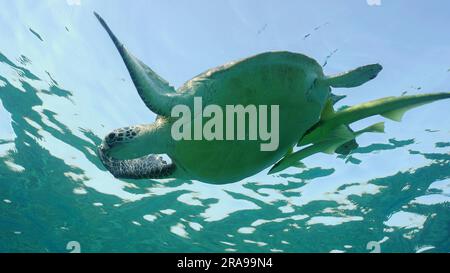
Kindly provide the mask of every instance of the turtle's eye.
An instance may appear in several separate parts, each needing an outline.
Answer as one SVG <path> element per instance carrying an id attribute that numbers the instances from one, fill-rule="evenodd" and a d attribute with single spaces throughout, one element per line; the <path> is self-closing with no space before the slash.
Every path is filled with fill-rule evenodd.
<path id="1" fill-rule="evenodd" d="M 306 93 L 308 97 L 312 95 L 312 93 L 315 88 L 317 84 L 317 78 L 315 78 L 311 83 L 306 92 Z"/>
<path id="2" fill-rule="evenodd" d="M 315 78 L 310 87 L 311 90 L 315 88 L 317 84 L 318 80 L 319 79 Z"/>

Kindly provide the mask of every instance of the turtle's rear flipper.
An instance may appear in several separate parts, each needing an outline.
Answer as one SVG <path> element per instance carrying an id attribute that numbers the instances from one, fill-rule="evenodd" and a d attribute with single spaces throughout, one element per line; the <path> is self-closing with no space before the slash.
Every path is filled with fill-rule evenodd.
<path id="1" fill-rule="evenodd" d="M 379 64 L 372 64 L 357 68 L 353 70 L 336 75 L 329 76 L 325 81 L 329 85 L 336 88 L 344 87 L 347 88 L 360 86 L 370 80 L 374 79 L 382 69 L 382 66 Z"/>

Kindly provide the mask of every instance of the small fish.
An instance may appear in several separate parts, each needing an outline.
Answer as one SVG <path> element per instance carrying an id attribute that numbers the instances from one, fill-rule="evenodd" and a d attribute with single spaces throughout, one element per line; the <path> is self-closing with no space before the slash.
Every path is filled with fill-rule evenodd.
<path id="1" fill-rule="evenodd" d="M 314 31 L 316 31 L 325 26 L 329 24 L 329 22 L 327 22 L 314 28 Z"/>
<path id="2" fill-rule="evenodd" d="M 31 60 L 25 56 L 23 55 L 21 55 L 18 59 L 18 60 L 22 65 L 26 65 L 32 62 L 31 61 Z"/>
<path id="3" fill-rule="evenodd" d="M 328 61 L 338 50 L 339 49 L 335 49 L 335 50 L 330 53 L 330 54 L 326 56 L 324 63 L 322 66 L 325 67 L 327 65 Z"/>
<path id="4" fill-rule="evenodd" d="M 42 37 L 35 31 L 31 28 L 29 28 L 30 32 L 36 36 L 39 40 L 43 41 Z"/>
<path id="5" fill-rule="evenodd" d="M 53 84 L 54 85 L 58 85 L 58 83 L 51 75 L 48 71 L 45 71 L 46 73 L 49 77 Z"/>
<path id="6" fill-rule="evenodd" d="M 323 24 L 315 27 L 313 30 L 313 31 L 317 31 L 321 28 L 329 24 L 329 22 L 327 22 Z M 312 35 L 310 34 L 312 33 L 307 33 L 309 34 L 304 35 L 303 40 L 304 40 Z"/>
<path id="7" fill-rule="evenodd" d="M 257 34 L 259 35 L 260 34 L 266 29 L 267 25 L 266 23 L 260 30 L 258 30 Z"/>

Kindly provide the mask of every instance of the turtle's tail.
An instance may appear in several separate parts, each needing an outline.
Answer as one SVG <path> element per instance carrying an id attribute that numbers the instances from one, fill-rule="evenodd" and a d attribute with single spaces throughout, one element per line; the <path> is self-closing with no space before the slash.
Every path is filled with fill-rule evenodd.
<path id="1" fill-rule="evenodd" d="M 102 144 L 98 149 L 98 154 L 101 161 L 108 171 L 117 178 L 140 179 L 158 179 L 170 177 L 174 172 L 176 168 L 176 165 L 172 163 L 168 163 L 160 156 L 152 154 L 134 159 L 118 160 L 107 155 L 107 150 L 106 145 Z"/>

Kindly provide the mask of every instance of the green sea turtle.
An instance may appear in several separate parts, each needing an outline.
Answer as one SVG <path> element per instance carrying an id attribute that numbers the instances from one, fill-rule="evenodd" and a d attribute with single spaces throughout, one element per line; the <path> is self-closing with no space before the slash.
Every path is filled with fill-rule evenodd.
<path id="1" fill-rule="evenodd" d="M 301 54 L 289 52 L 267 52 L 211 69 L 195 77 L 176 90 L 141 61 L 129 53 L 112 32 L 102 18 L 94 13 L 109 35 L 120 54 L 139 94 L 147 107 L 158 116 L 153 124 L 132 126 L 115 130 L 106 136 L 98 150 L 99 156 L 103 164 L 115 177 L 136 179 L 147 178 L 179 178 L 197 180 L 214 184 L 222 184 L 234 182 L 255 174 L 273 165 L 270 173 L 280 171 L 290 166 L 296 166 L 302 158 L 320 152 L 335 153 L 339 148 L 342 153 L 347 153 L 356 146 L 354 140 L 358 135 L 367 132 L 383 132 L 383 124 L 377 124 L 356 132 L 349 129 L 349 124 L 367 117 L 379 114 L 398 121 L 403 112 L 413 107 L 437 100 L 450 97 L 450 93 L 431 94 L 412 96 L 392 97 L 361 104 L 336 112 L 333 108 L 333 103 L 340 99 L 331 93 L 331 87 L 356 87 L 376 77 L 382 68 L 379 64 L 368 65 L 334 76 L 325 76 L 320 65 L 313 59 Z M 191 110 L 194 106 L 194 97 L 201 97 L 203 105 L 217 105 L 224 108 L 228 105 L 279 105 L 279 141 L 277 149 L 270 151 L 261 151 L 262 140 L 174 140 L 171 133 L 171 127 L 177 120 L 170 114 L 174 106 L 185 105 Z M 291 151 L 296 144 L 309 146 L 296 152 Z M 165 153 L 173 162 L 168 163 L 160 156 Z M 199 115 L 194 115 L 186 124 L 195 122 Z"/>

